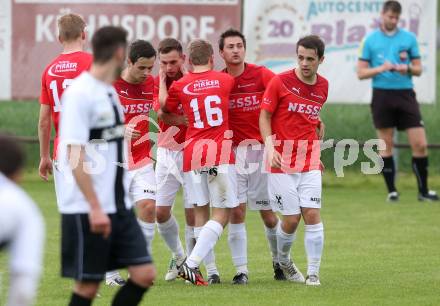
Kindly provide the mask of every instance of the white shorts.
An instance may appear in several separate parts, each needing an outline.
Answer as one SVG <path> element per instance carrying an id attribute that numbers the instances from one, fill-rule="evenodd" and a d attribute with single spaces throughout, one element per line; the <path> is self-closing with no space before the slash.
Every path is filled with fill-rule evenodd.
<path id="1" fill-rule="evenodd" d="M 130 184 L 129 191 L 132 198 L 135 203 L 141 200 L 156 200 L 156 184 L 155 175 L 154 171 L 153 164 L 149 164 L 140 168 L 127 171 L 128 175 L 130 179 Z"/>
<path id="2" fill-rule="evenodd" d="M 268 187 L 272 210 L 280 212 L 283 215 L 296 215 L 301 213 L 301 207 L 310 208 L 321 208 L 321 202 L 322 182 L 321 171 L 317 170 L 313 170 L 308 172 L 290 174 L 280 173 L 268 173 Z"/>
<path id="3" fill-rule="evenodd" d="M 175 151 L 165 148 L 159 147 L 157 150 L 156 173 L 156 182 L 157 186 L 156 199 L 156 206 L 173 206 L 175 201 L 176 196 L 181 186 L 184 186 L 185 182 L 183 178 L 183 151 Z M 185 208 L 194 208 L 187 200 L 185 189 L 183 187 L 183 199 Z"/>
<path id="4" fill-rule="evenodd" d="M 239 203 L 247 203 L 249 209 L 254 210 L 271 210 L 268 192 L 267 183 L 268 176 L 267 173 L 263 172 L 264 146 L 260 145 L 261 146 L 239 146 L 234 148 L 236 156 L 237 186 L 237 191 Z"/>
<path id="5" fill-rule="evenodd" d="M 210 203 L 211 207 L 220 208 L 233 208 L 239 206 L 236 189 L 237 184 L 235 166 L 227 164 L 223 164 L 218 166 L 200 169 L 184 173 L 185 187 L 187 194 L 189 203 L 199 206 L 203 206 Z"/>

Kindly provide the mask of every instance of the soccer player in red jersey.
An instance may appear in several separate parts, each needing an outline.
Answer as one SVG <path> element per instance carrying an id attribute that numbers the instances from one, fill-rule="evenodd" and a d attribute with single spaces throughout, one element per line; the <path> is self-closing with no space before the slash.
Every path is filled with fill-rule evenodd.
<path id="1" fill-rule="evenodd" d="M 68 14 L 59 18 L 58 22 L 59 34 L 58 40 L 63 46 L 63 51 L 47 66 L 42 75 L 40 101 L 40 109 L 38 129 L 40 148 L 40 155 L 39 174 L 42 179 L 48 181 L 48 174 L 52 174 L 53 165 L 50 155 L 50 141 L 52 120 L 55 130 L 55 135 L 52 159 L 56 161 L 57 157 L 58 135 L 59 120 L 61 108 L 61 95 L 74 79 L 84 71 L 89 70 L 93 60 L 92 55 L 83 51 L 86 40 L 85 30 L 86 24 L 80 16 L 75 14 Z M 60 192 L 63 188 L 63 181 L 60 175 L 55 168 L 54 176 L 56 191 Z"/>
<path id="2" fill-rule="evenodd" d="M 323 62 L 325 45 L 319 37 L 311 35 L 300 39 L 297 43 L 297 55 L 298 67 L 275 76 L 270 82 L 264 94 L 260 119 L 260 128 L 262 137 L 265 141 L 269 163 L 268 188 L 273 210 L 281 213 L 283 217 L 281 225 L 277 231 L 278 258 L 282 269 L 287 279 L 294 282 L 304 282 L 308 285 L 320 285 L 319 276 L 319 270 L 323 247 L 324 237 L 323 226 L 320 216 L 322 182 L 318 128 L 320 123 L 319 113 L 328 96 L 328 81 L 317 73 L 319 65 Z M 295 232 L 302 214 L 305 224 L 304 241 L 308 263 L 307 275 L 306 280 L 290 258 L 290 251 L 295 238 Z"/>
<path id="3" fill-rule="evenodd" d="M 185 184 L 183 177 L 183 149 L 186 131 L 186 118 L 181 107 L 174 113 L 165 113 L 160 110 L 160 103 L 164 104 L 168 95 L 168 90 L 172 83 L 178 80 L 186 73 L 185 66 L 185 56 L 180 42 L 173 38 L 166 38 L 159 43 L 158 50 L 160 65 L 159 75 L 155 79 L 155 101 L 154 108 L 158 114 L 160 132 L 158 136 L 158 146 L 156 164 L 156 180 L 157 184 L 156 201 L 156 215 L 158 230 L 173 255 L 164 280 L 171 281 L 177 278 L 178 274 L 177 266 L 183 263 L 186 257 L 179 235 L 179 226 L 171 210 L 180 186 Z M 185 188 L 183 188 L 183 199 L 185 211 L 185 235 L 186 253 L 190 255 L 202 226 L 195 227 L 194 212 L 193 206 L 187 199 Z M 208 275 L 208 281 L 212 283 L 219 279 L 219 273 L 216 266 L 214 251 L 208 253 L 204 260 Z"/>
<path id="4" fill-rule="evenodd" d="M 267 174 L 263 170 L 264 147 L 260 132 L 259 125 L 260 104 L 265 90 L 274 73 L 264 67 L 251 64 L 245 62 L 246 44 L 246 39 L 240 31 L 234 29 L 230 29 L 221 34 L 219 42 L 219 51 L 226 64 L 225 71 L 235 78 L 235 84 L 230 96 L 229 113 L 229 124 L 233 133 L 233 143 L 236 154 L 237 184 L 238 197 L 240 205 L 232 210 L 229 227 L 228 240 L 231 251 L 232 259 L 237 271 L 233 279 L 233 284 L 248 284 L 247 255 L 247 237 L 245 224 L 246 202 L 251 210 L 258 210 L 265 225 L 265 230 L 272 254 L 275 280 L 281 280 L 285 279 L 284 275 L 278 264 L 276 229 L 279 223 L 279 219 L 271 209 L 267 187 Z"/>
<path id="5" fill-rule="evenodd" d="M 234 84 L 234 79 L 226 73 L 213 71 L 213 50 L 211 44 L 204 40 L 198 39 L 189 43 L 189 61 L 194 70 L 173 83 L 168 92 L 168 97 L 163 108 L 163 112 L 174 112 L 181 103 L 185 115 L 188 119 L 188 128 L 186 134 L 187 142 L 184 149 L 183 165 L 184 177 L 189 202 L 195 205 L 195 211 L 196 225 L 203 225 L 202 229 L 193 250 L 187 260 L 179 268 L 179 276 L 197 285 L 207 285 L 199 270 L 201 262 L 215 245 L 229 220 L 230 210 L 238 205 L 236 190 L 236 177 L 232 147 L 231 134 L 228 125 L 228 110 L 229 96 Z M 206 222 L 209 215 L 209 203 L 212 208 L 212 219 Z"/>
<path id="6" fill-rule="evenodd" d="M 127 67 L 122 71 L 121 75 L 113 84 L 121 102 L 125 114 L 126 134 L 128 141 L 128 151 L 127 158 L 128 174 L 130 178 L 130 193 L 136 205 L 138 212 L 138 222 L 146 239 L 149 253 L 151 255 L 151 246 L 154 235 L 155 227 L 155 200 L 156 188 L 155 175 L 151 155 L 151 148 L 149 136 L 150 109 L 152 109 L 153 101 L 154 79 L 151 74 L 156 58 L 156 52 L 151 44 L 144 40 L 136 40 L 129 46 L 127 62 Z M 116 270 L 106 273 L 106 284 L 116 286 L 124 285 L 124 281 Z"/>

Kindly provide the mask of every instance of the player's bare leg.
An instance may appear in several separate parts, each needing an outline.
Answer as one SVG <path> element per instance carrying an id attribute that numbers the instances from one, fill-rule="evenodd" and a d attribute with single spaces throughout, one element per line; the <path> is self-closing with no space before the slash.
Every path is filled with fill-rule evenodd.
<path id="1" fill-rule="evenodd" d="M 184 249 L 180 239 L 179 232 L 179 227 L 178 223 L 176 219 L 172 214 L 171 210 L 172 206 L 156 206 L 156 218 L 159 232 L 165 242 L 172 253 L 172 259 L 171 259 L 168 271 L 165 277 L 165 280 L 170 281 L 175 280 L 178 275 L 178 271 L 177 267 L 181 265 L 185 261 L 186 257 Z"/>
<path id="2" fill-rule="evenodd" d="M 236 274 L 231 282 L 234 284 L 248 284 L 247 251 L 247 236 L 245 224 L 246 210 L 246 203 L 241 203 L 236 207 L 231 209 L 231 213 L 228 228 L 229 228 L 228 235 L 228 243 L 231 251 L 232 259 L 234 265 L 236 269 Z"/>
<path id="3" fill-rule="evenodd" d="M 425 130 L 423 127 L 415 127 L 407 129 L 408 140 L 411 146 L 412 152 L 412 167 L 417 179 L 419 193 L 418 198 L 421 201 L 437 201 L 439 200 L 438 196 L 435 191 L 429 190 L 428 185 L 428 157 L 427 142 Z"/>
<path id="4" fill-rule="evenodd" d="M 395 186 L 396 169 L 394 160 L 393 155 L 393 151 L 394 143 L 393 145 L 394 128 L 385 128 L 381 129 L 376 129 L 378 138 L 385 142 L 385 149 L 380 151 L 379 153 L 382 158 L 384 162 L 384 166 L 382 172 L 388 191 L 387 201 L 392 202 L 397 202 L 399 199 L 399 195 Z"/>
<path id="5" fill-rule="evenodd" d="M 229 221 L 231 208 L 212 208 L 212 218 L 204 225 L 196 244 L 191 254 L 180 270 L 179 273 L 182 277 L 197 285 L 208 285 L 204 281 L 199 270 L 200 263 L 214 247 L 222 233 L 224 228 Z M 196 221 L 196 225 L 199 224 L 199 212 L 202 212 L 198 206 L 195 211 Z M 206 214 L 206 209 L 202 211 Z"/>
<path id="6" fill-rule="evenodd" d="M 209 220 L 210 214 L 210 209 L 209 204 L 202 206 L 194 206 L 194 236 L 197 244 L 197 241 L 203 228 Z M 204 258 L 203 260 L 207 273 L 208 278 L 208 282 L 212 284 L 220 283 L 220 279 L 219 272 L 216 265 L 214 249 L 211 249 Z"/>
<path id="7" fill-rule="evenodd" d="M 274 273 L 274 280 L 286 280 L 283 272 L 280 267 L 278 259 L 277 242 L 277 228 L 280 226 L 281 222 L 275 213 L 271 210 L 260 210 L 260 215 L 265 227 L 266 238 L 267 238 L 272 256 L 273 265 Z"/>
<path id="8" fill-rule="evenodd" d="M 324 240 L 324 229 L 323 224 L 320 217 L 320 209 L 316 208 L 301 208 L 301 210 L 305 225 L 304 241 L 307 257 L 308 266 L 307 270 L 306 285 L 313 285 L 315 286 L 320 285 L 319 276 L 319 271 L 322 254 L 323 250 Z"/>
<path id="9" fill-rule="evenodd" d="M 296 215 L 284 215 L 281 224 L 277 229 L 277 237 L 278 259 L 281 267 L 287 280 L 294 282 L 304 283 L 305 280 L 302 274 L 292 261 L 290 254 L 292 245 L 296 237 L 296 230 L 298 225 L 301 218 L 301 213 Z"/>

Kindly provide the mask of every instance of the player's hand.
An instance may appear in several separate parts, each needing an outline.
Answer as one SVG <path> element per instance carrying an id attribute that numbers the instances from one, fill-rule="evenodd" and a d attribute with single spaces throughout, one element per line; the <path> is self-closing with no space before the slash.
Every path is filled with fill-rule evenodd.
<path id="1" fill-rule="evenodd" d="M 281 168 L 281 164 L 282 160 L 281 155 L 279 152 L 274 149 L 273 149 L 269 151 L 269 159 L 271 167 L 276 168 Z"/>
<path id="2" fill-rule="evenodd" d="M 101 208 L 96 208 L 98 209 L 92 209 L 89 213 L 89 217 L 90 231 L 93 233 L 97 234 L 101 234 L 105 237 L 103 238 L 108 238 L 111 232 L 111 223 L 110 219 L 107 214 L 103 212 Z"/>
<path id="3" fill-rule="evenodd" d="M 394 70 L 398 72 L 402 75 L 406 75 L 408 71 L 408 65 L 406 64 L 398 64 L 400 65 L 395 65 Z"/>
<path id="4" fill-rule="evenodd" d="M 187 117 L 183 115 L 182 116 L 178 116 L 177 119 L 177 125 L 181 125 L 188 126 L 189 122 Z"/>
<path id="5" fill-rule="evenodd" d="M 385 61 L 382 65 L 381 68 L 382 72 L 384 72 L 388 71 L 393 70 L 395 69 L 395 65 L 394 65 L 390 62 L 389 61 Z"/>
<path id="6" fill-rule="evenodd" d="M 140 137 L 142 135 L 140 131 L 135 129 L 135 125 L 131 124 L 127 124 L 125 128 L 125 137 L 129 140 L 136 139 Z"/>
<path id="7" fill-rule="evenodd" d="M 166 84 L 166 73 L 165 69 L 161 68 L 163 67 L 161 65 L 158 73 L 160 81 L 160 82 L 164 82 L 162 83 Z"/>
<path id="8" fill-rule="evenodd" d="M 319 123 L 317 127 L 318 131 L 318 136 L 319 140 L 322 140 L 324 138 L 325 134 L 325 124 L 321 121 L 319 121 Z"/>
<path id="9" fill-rule="evenodd" d="M 40 159 L 39 170 L 39 175 L 43 180 L 48 181 L 48 174 L 52 175 L 52 162 L 50 158 L 42 158 Z"/>

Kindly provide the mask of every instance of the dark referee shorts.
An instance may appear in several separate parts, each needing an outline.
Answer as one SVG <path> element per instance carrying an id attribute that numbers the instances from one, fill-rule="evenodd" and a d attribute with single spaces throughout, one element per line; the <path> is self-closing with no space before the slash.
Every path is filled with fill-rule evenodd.
<path id="1" fill-rule="evenodd" d="M 90 232 L 88 214 L 62 214 L 62 276 L 74 279 L 80 281 L 100 281 L 104 279 L 107 271 L 123 268 L 130 266 L 152 263 L 152 259 L 148 253 L 146 241 L 136 219 L 133 210 L 124 210 L 113 214 L 109 214 L 111 221 L 111 235 L 106 239 L 100 234 L 94 234 Z"/>
<path id="2" fill-rule="evenodd" d="M 423 123 L 419 107 L 414 90 L 410 89 L 394 90 L 373 88 L 373 94 L 371 107 L 375 129 L 390 128 L 396 127 L 399 130 L 404 130 L 415 127 L 423 127 Z"/>

